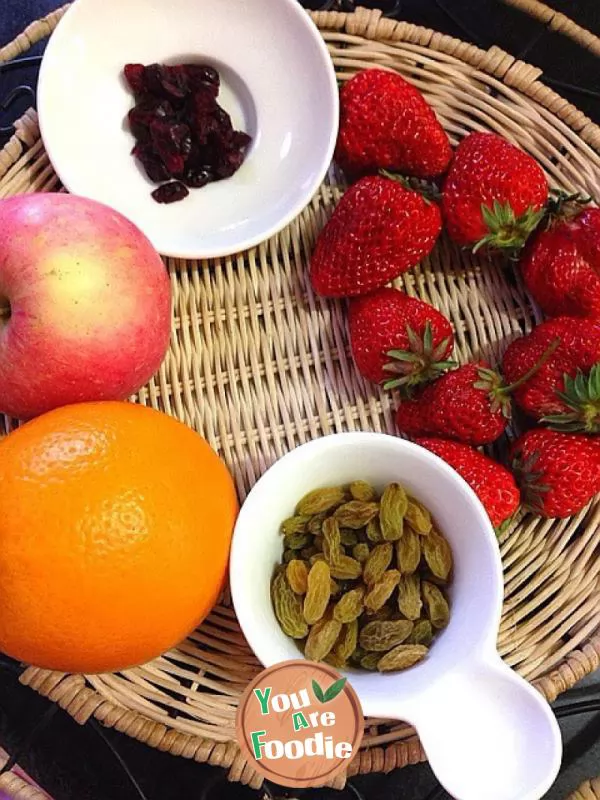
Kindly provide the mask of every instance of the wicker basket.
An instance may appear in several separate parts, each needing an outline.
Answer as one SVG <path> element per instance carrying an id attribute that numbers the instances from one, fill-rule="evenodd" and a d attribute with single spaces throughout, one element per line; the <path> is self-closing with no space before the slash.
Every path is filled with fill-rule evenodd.
<path id="1" fill-rule="evenodd" d="M 206 263 L 168 259 L 175 309 L 170 351 L 160 371 L 136 400 L 172 414 L 203 434 L 233 469 L 242 499 L 265 468 L 293 446 L 325 433 L 346 429 L 393 430 L 393 399 L 359 379 L 349 357 L 343 305 L 314 297 L 307 279 L 307 262 L 317 235 L 341 194 L 333 171 L 307 208 L 283 233 L 247 253 Z M 492 46 L 488 52 L 433 31 L 383 18 L 380 12 L 360 9 L 354 14 L 321 11 L 312 15 L 326 40 L 339 77 L 344 80 L 362 68 L 380 65 L 397 69 L 425 93 L 455 144 L 468 130 L 491 129 L 508 137 L 537 158 L 554 186 L 600 197 L 600 129 L 583 114 L 538 81 L 541 71 Z M 234 718 L 240 692 L 260 667 L 240 633 L 227 595 L 204 624 L 178 648 L 148 665 L 119 674 L 96 676 L 66 675 L 30 668 L 23 673 L 22 682 L 59 704 L 82 724 L 91 716 L 161 750 L 229 768 L 230 779 L 259 786 L 261 779 L 243 759 L 234 738 Z M 498 646 L 504 658 L 551 700 L 600 665 L 600 501 L 569 520 L 554 521 L 523 515 L 502 538 L 506 599 Z M 431 257 L 397 284 L 434 304 L 454 321 L 459 360 L 478 356 L 496 361 L 508 343 L 540 320 L 515 271 L 507 275 L 500 263 L 473 258 L 443 238 Z M 29 111 L 17 124 L 15 136 L 0 155 L 0 197 L 26 192 L 61 189 L 40 140 L 35 112 Z M 349 774 L 389 770 L 423 760 L 424 755 L 414 731 L 403 723 L 369 718 L 362 749 L 350 766 Z M 61 11 L 34 25 L 0 53 L 0 61 L 11 59 L 51 32 Z M 5 432 L 15 424 L 6 419 Z"/>
<path id="2" fill-rule="evenodd" d="M 584 783 L 574 792 L 566 799 L 568 800 L 600 800 L 600 777 Z"/>

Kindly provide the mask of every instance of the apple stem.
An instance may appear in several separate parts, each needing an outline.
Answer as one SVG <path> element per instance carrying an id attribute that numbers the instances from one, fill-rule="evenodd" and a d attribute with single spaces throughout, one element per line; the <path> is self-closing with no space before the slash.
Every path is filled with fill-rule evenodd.
<path id="1" fill-rule="evenodd" d="M 4 297 L 0 297 L 0 322 L 4 322 L 9 320 L 11 316 L 11 307 L 10 303 L 8 299 Z"/>

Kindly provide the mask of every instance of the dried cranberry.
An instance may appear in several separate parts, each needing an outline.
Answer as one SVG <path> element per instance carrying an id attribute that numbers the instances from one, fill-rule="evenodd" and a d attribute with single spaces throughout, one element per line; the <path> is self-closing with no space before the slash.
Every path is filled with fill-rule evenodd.
<path id="1" fill-rule="evenodd" d="M 137 103 L 136 108 L 147 112 L 157 118 L 163 119 L 170 118 L 175 116 L 175 112 L 170 102 L 156 97 L 152 95 L 146 95 Z"/>
<path id="2" fill-rule="evenodd" d="M 155 119 L 151 124 L 150 129 L 151 137 L 154 148 L 162 160 L 170 174 L 174 176 L 178 176 L 183 172 L 184 166 L 184 159 L 179 150 L 178 138 L 176 132 L 179 127 L 169 122 L 165 122 Z"/>
<path id="3" fill-rule="evenodd" d="M 221 179 L 226 178 L 231 176 L 239 169 L 243 162 L 245 156 L 239 151 L 233 150 L 228 152 L 223 152 L 216 167 L 216 175 Z"/>
<path id="4" fill-rule="evenodd" d="M 152 192 L 151 195 L 157 202 L 167 204 L 179 201 L 188 196 L 189 192 L 185 185 L 178 181 L 173 181 L 168 183 L 163 184 Z"/>
<path id="5" fill-rule="evenodd" d="M 162 97 L 164 91 L 163 87 L 164 73 L 164 68 L 159 64 L 155 63 L 144 67 L 144 87 L 145 91 L 158 97 Z"/>
<path id="6" fill-rule="evenodd" d="M 170 137 L 178 152 L 186 158 L 189 156 L 192 145 L 192 141 L 190 129 L 187 125 L 183 124 L 171 125 Z"/>
<path id="7" fill-rule="evenodd" d="M 235 131 L 234 134 L 232 143 L 234 147 L 241 149 L 248 147 L 252 140 L 250 136 L 246 133 L 241 131 Z"/>
<path id="8" fill-rule="evenodd" d="M 246 149 L 252 140 L 248 134 L 234 130 L 230 116 L 216 101 L 220 82 L 218 72 L 208 65 L 186 64 L 167 66 L 156 63 L 145 66 L 130 63 L 125 69 L 126 77 L 136 96 L 136 105 L 128 114 L 130 128 L 136 140 L 132 153 L 137 157 L 152 181 L 161 183 L 172 178 L 180 179 L 163 184 L 151 194 L 159 202 L 174 202 L 188 195 L 187 185 L 195 188 L 232 176 L 244 161 Z"/>
<path id="9" fill-rule="evenodd" d="M 137 95 L 141 94 L 144 90 L 144 65 L 135 63 L 131 63 L 124 66 L 124 73 L 126 80 L 133 92 Z"/>
<path id="10" fill-rule="evenodd" d="M 176 98 L 181 99 L 188 95 L 190 91 L 189 83 L 187 74 L 184 67 L 175 65 L 177 66 L 166 67 L 164 71 L 165 76 L 163 80 L 163 88 L 167 94 L 171 95 Z"/>
<path id="11" fill-rule="evenodd" d="M 135 146 L 132 153 L 141 163 L 149 179 L 155 183 L 159 183 L 166 180 L 170 180 L 171 176 L 164 165 L 161 159 L 148 147 L 144 147 L 140 145 Z"/>
<path id="12" fill-rule="evenodd" d="M 201 89 L 208 90 L 215 98 L 218 94 L 220 85 L 220 79 L 217 71 L 213 68 L 207 65 L 187 64 L 185 67 L 189 85 L 191 89 Z"/>
<path id="13" fill-rule="evenodd" d="M 186 172 L 183 177 L 183 181 L 187 186 L 195 188 L 201 188 L 214 180 L 214 176 L 211 170 L 205 168 L 199 170 L 191 169 Z"/>

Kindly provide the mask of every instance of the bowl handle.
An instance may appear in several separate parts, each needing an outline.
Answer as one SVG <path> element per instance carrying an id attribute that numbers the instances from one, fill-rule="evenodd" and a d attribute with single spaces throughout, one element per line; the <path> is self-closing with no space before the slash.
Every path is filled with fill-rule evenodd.
<path id="1" fill-rule="evenodd" d="M 548 703 L 533 687 L 502 662 L 495 650 L 493 655 L 454 669 L 428 689 L 411 708 L 410 720 L 417 729 L 432 769 L 443 786 L 457 800 L 539 800 L 553 783 L 559 771 L 562 754 L 562 743 L 558 723 Z"/>

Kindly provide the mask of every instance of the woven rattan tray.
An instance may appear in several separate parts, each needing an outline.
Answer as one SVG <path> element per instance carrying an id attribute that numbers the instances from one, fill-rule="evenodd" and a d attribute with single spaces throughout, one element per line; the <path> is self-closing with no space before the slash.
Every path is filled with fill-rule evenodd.
<path id="1" fill-rule="evenodd" d="M 248 253 L 207 263 L 168 259 L 175 309 L 170 351 L 158 375 L 140 394 L 138 400 L 174 415 L 203 434 L 233 469 L 242 499 L 265 468 L 290 448 L 325 433 L 350 429 L 393 431 L 393 399 L 361 381 L 349 358 L 343 305 L 315 298 L 307 281 L 307 263 L 315 239 L 341 193 L 333 171 L 305 211 L 280 235 Z M 537 158 L 554 186 L 600 197 L 600 130 L 587 117 L 537 80 L 541 71 L 494 47 L 487 51 L 415 25 L 384 19 L 380 12 L 359 10 L 354 14 L 321 11 L 312 15 L 326 40 L 340 80 L 347 79 L 361 68 L 380 65 L 397 69 L 425 93 L 455 144 L 469 130 L 490 129 L 507 136 Z M 260 667 L 244 641 L 226 595 L 204 625 L 177 649 L 150 664 L 117 675 L 71 676 L 30 668 L 23 673 L 22 682 L 59 704 L 82 724 L 91 716 L 161 750 L 228 768 L 231 779 L 258 786 L 261 780 L 241 756 L 234 738 L 234 717 L 240 692 Z M 506 599 L 498 645 L 502 656 L 551 700 L 600 665 L 600 501 L 570 520 L 548 521 L 526 514 L 502 538 Z M 398 284 L 438 306 L 454 322 L 459 360 L 480 356 L 496 361 L 511 340 L 530 328 L 539 318 L 515 273 L 498 263 L 475 259 L 443 239 L 428 260 Z M 35 112 L 30 111 L 17 123 L 15 136 L 0 154 L 0 198 L 24 192 L 61 189 L 40 139 Z M 350 767 L 350 774 L 389 770 L 424 759 L 418 739 L 407 725 L 380 719 L 368 719 L 363 748 Z M 0 52 L 0 61 L 10 60 L 50 33 L 60 18 L 60 11 L 35 24 Z M 16 424 L 8 419 L 2 424 L 6 433 Z"/>

